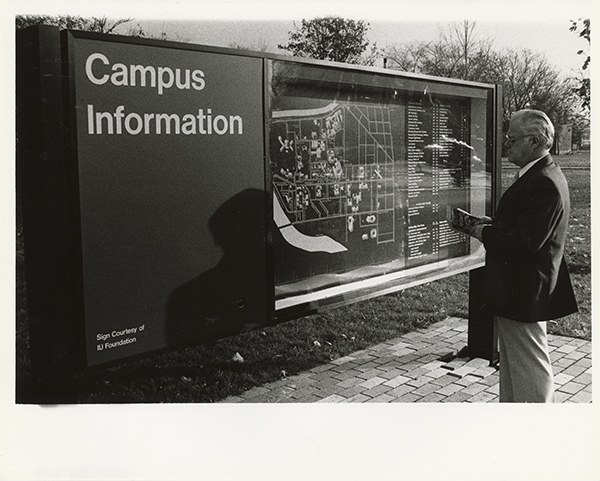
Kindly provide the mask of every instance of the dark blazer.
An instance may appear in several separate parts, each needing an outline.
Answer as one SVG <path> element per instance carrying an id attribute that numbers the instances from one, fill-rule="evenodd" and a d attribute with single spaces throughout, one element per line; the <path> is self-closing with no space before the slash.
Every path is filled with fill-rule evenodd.
<path id="1" fill-rule="evenodd" d="M 486 252 L 485 276 L 487 301 L 496 315 L 523 322 L 534 322 L 555 319 L 577 311 L 577 306 L 564 256 L 564 250 L 570 211 L 570 200 L 567 182 L 559 166 L 547 155 L 539 161 L 511 186 L 507 190 L 501 198 L 492 224 L 482 230 L 482 237 Z"/>

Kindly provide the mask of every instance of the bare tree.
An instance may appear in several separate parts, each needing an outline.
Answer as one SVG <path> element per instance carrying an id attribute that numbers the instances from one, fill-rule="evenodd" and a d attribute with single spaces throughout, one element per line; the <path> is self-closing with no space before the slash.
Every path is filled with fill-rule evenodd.
<path id="1" fill-rule="evenodd" d="M 474 39 L 474 35 L 475 23 L 465 20 L 460 24 L 454 23 L 441 32 L 440 37 L 441 41 L 448 50 L 449 55 L 454 58 L 454 65 L 459 67 L 462 79 L 467 79 L 469 72 L 469 61 L 473 51 L 478 47 Z"/>
<path id="2" fill-rule="evenodd" d="M 465 21 L 452 24 L 438 32 L 438 38 L 428 42 L 415 42 L 385 48 L 384 55 L 390 60 L 390 67 L 410 72 L 489 83 L 498 83 L 503 86 L 504 104 L 503 120 L 506 129 L 512 112 L 527 107 L 543 110 L 557 123 L 565 123 L 575 115 L 574 106 L 580 105 L 573 95 L 573 80 L 563 79 L 557 69 L 550 65 L 545 56 L 527 49 L 499 51 L 495 50 L 493 41 L 486 39 L 478 39 L 475 34 L 475 23 Z"/>
<path id="3" fill-rule="evenodd" d="M 392 45 L 387 47 L 384 51 L 384 57 L 388 60 L 390 68 L 407 72 L 416 73 L 426 73 L 425 63 L 431 43 L 421 41 L 419 42 L 413 42 L 402 45 Z"/>
<path id="4" fill-rule="evenodd" d="M 493 42 L 487 39 L 483 40 L 477 38 L 474 32 L 476 24 L 466 20 L 461 23 L 454 23 L 438 31 L 438 38 L 429 42 L 414 42 L 399 46 L 390 46 L 384 49 L 384 55 L 390 62 L 390 67 L 405 71 L 421 73 L 431 75 L 481 81 L 481 77 L 486 71 L 493 49 Z"/>
<path id="5" fill-rule="evenodd" d="M 504 120 L 507 124 L 512 112 L 525 108 L 533 108 L 545 111 L 552 120 L 557 123 L 564 123 L 572 114 L 573 96 L 570 81 L 562 78 L 557 70 L 549 64 L 545 56 L 527 49 L 520 50 L 508 50 L 502 54 L 498 55 L 498 61 L 495 67 L 496 81 L 503 84 L 504 98 Z"/>
<path id="6" fill-rule="evenodd" d="M 55 26 L 61 29 L 67 29 L 80 30 L 108 34 L 121 34 L 127 36 L 164 40 L 173 40 L 183 42 L 188 41 L 176 34 L 168 34 L 164 31 L 157 33 L 153 33 L 146 30 L 138 23 L 135 25 L 129 25 L 126 31 L 117 31 L 120 27 L 133 21 L 131 18 L 113 20 L 106 17 L 86 17 L 66 15 L 51 16 L 47 15 L 16 15 L 16 30 L 21 29 L 36 25 L 44 25 Z"/>
<path id="7" fill-rule="evenodd" d="M 245 42 L 233 42 L 228 45 L 229 48 L 244 50 L 248 50 L 258 52 L 269 52 L 270 50 L 268 43 L 264 38 L 262 38 L 255 41 Z"/>
<path id="8" fill-rule="evenodd" d="M 42 15 L 18 15 L 15 17 L 16 23 L 16 28 L 20 29 L 35 25 L 45 25 L 56 26 L 62 29 L 71 29 L 82 30 L 107 34 L 114 33 L 116 28 L 133 20 L 130 18 L 124 19 L 110 20 L 106 17 L 95 17 L 87 18 L 79 16 L 63 15 L 58 16 Z"/>

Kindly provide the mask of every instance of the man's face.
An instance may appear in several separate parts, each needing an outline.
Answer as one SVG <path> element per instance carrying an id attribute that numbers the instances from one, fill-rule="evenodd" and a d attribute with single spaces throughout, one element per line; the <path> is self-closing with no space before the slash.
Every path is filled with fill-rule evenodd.
<path id="1" fill-rule="evenodd" d="M 520 167 L 524 166 L 531 160 L 534 149 L 531 143 L 531 136 L 526 134 L 519 121 L 513 120 L 510 123 L 506 141 L 508 161 Z"/>

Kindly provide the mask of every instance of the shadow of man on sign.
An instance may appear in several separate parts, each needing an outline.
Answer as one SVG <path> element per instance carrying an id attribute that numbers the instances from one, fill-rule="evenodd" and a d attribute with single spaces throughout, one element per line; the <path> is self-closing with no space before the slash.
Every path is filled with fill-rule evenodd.
<path id="1" fill-rule="evenodd" d="M 169 346 L 179 346 L 197 344 L 230 336 L 267 324 L 266 299 L 267 286 L 266 269 L 266 236 L 265 217 L 266 193 L 258 189 L 246 189 L 224 202 L 209 219 L 208 226 L 216 245 L 221 247 L 223 256 L 216 266 L 177 288 L 169 296 L 166 307 L 166 333 Z"/>

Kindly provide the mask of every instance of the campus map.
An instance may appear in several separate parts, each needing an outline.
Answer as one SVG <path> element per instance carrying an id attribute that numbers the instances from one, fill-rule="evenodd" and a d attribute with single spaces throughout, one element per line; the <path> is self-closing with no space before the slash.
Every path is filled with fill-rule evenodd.
<path id="1" fill-rule="evenodd" d="M 394 221 L 394 152 L 389 108 L 377 105 L 344 105 L 333 103 L 319 109 L 295 110 L 273 112 L 271 151 L 275 222 L 286 241 L 296 247 L 309 252 L 324 252 L 333 253 L 346 251 L 353 244 L 365 242 L 379 244 L 393 242 L 395 234 Z"/>
<path id="2" fill-rule="evenodd" d="M 452 228 L 447 219 L 447 208 L 470 209 L 470 164 L 477 159 L 471 141 L 469 103 L 462 99 L 437 98 L 431 102 L 414 95 L 395 103 L 332 102 L 319 104 L 313 101 L 309 108 L 274 110 L 270 131 L 270 164 L 273 190 L 273 217 L 279 234 L 274 245 L 277 285 L 313 278 L 321 274 L 348 274 L 377 265 L 394 270 L 408 269 L 466 255 L 470 246 L 468 236 Z"/>

